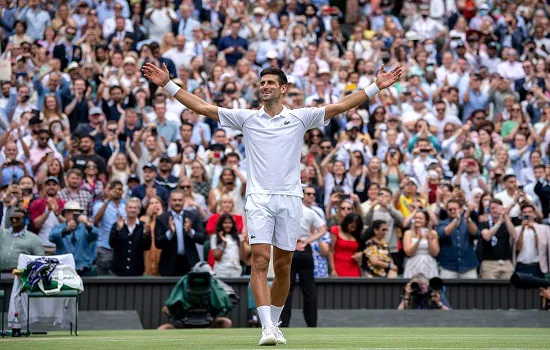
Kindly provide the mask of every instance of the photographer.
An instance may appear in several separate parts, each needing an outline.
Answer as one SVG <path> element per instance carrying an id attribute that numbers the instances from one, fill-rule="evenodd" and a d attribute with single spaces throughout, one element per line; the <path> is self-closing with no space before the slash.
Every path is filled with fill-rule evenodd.
<path id="1" fill-rule="evenodd" d="M 433 278 L 429 281 L 423 274 L 419 273 L 412 278 L 409 283 L 406 284 L 398 310 L 417 309 L 437 309 L 446 311 L 451 310 L 451 308 L 444 294 L 445 288 L 441 279 L 437 278 Z"/>

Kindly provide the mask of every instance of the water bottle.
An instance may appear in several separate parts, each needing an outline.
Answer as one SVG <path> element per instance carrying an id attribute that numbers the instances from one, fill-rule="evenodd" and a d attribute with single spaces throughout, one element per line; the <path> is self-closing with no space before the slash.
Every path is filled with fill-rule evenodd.
<path id="1" fill-rule="evenodd" d="M 21 326 L 18 312 L 15 312 L 14 314 L 14 318 L 12 322 L 11 332 L 11 336 L 14 337 L 21 337 Z"/>

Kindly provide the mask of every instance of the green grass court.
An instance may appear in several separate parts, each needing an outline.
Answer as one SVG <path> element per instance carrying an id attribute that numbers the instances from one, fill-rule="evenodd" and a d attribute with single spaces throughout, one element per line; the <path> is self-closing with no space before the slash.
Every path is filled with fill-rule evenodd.
<path id="1" fill-rule="evenodd" d="M 296 349 L 473 349 L 550 349 L 550 330 L 542 328 L 373 328 L 294 328 L 292 329 L 282 329 L 289 345 L 281 345 L 261 348 Z M 257 344 L 260 334 L 260 329 L 234 329 L 208 330 L 184 330 L 162 331 L 151 330 L 137 331 L 82 331 L 79 337 L 70 337 L 66 332 L 53 332 L 45 336 L 32 336 L 28 338 L 8 338 L 0 339 L 0 350 L 19 349 L 61 350 L 70 349 L 93 349 L 97 350 L 120 349 L 250 349 L 260 348 Z"/>

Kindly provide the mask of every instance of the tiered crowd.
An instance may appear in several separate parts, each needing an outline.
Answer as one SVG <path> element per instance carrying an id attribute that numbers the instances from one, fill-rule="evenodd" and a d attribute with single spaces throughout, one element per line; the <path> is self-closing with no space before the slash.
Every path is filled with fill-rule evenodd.
<path id="1" fill-rule="evenodd" d="M 318 107 L 335 102 L 373 82 L 381 64 L 387 70 L 400 65 L 405 69 L 400 81 L 359 108 L 332 119 L 328 126 L 306 132 L 302 153 L 302 181 L 304 185 L 304 233 L 298 249 L 312 245 L 316 277 L 411 277 L 418 273 L 445 278 L 508 278 L 515 270 L 542 277 L 550 266 L 550 34 L 549 7 L 541 0 L 516 0 L 348 1 L 348 16 L 325 0 L 174 0 L 139 1 L 135 0 L 0 0 L 1 54 L 3 64 L 11 65 L 11 78 L 0 84 L 0 149 L 1 190 L 0 269 L 5 273 L 16 267 L 19 253 L 42 255 L 73 253 L 79 275 L 183 275 L 197 260 L 209 261 L 220 278 L 250 274 L 250 254 L 245 217 L 247 168 L 243 135 L 193 112 L 143 77 L 141 67 L 146 63 L 166 65 L 174 83 L 212 104 L 228 108 L 259 108 L 259 71 L 268 67 L 280 67 L 290 80 L 284 104 L 289 108 Z M 169 232 L 185 232 L 172 241 Z"/>

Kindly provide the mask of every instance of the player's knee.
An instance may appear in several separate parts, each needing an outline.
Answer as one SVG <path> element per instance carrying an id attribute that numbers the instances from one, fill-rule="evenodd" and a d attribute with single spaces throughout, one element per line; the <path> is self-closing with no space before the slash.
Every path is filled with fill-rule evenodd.
<path id="1" fill-rule="evenodd" d="M 290 262 L 285 259 L 278 259 L 278 260 L 274 262 L 274 271 L 276 276 L 285 276 L 290 275 L 291 267 L 291 260 Z"/>
<path id="2" fill-rule="evenodd" d="M 267 273 L 267 272 L 269 265 L 269 260 L 270 260 L 268 255 L 260 254 L 253 254 L 252 261 L 252 269 L 256 272 Z"/>

